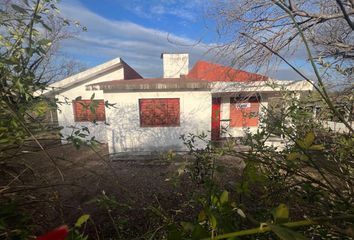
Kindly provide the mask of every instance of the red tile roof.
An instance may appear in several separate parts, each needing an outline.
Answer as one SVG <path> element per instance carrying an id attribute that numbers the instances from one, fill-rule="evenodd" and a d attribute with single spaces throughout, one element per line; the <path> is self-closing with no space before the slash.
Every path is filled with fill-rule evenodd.
<path id="1" fill-rule="evenodd" d="M 259 81 L 264 81 L 268 79 L 268 77 L 261 75 L 240 70 L 237 70 L 233 68 L 205 61 L 198 61 L 185 77 L 185 78 L 190 79 L 198 79 L 212 82 L 216 81 L 217 82 L 238 82 Z"/>
<path id="2" fill-rule="evenodd" d="M 108 81 L 87 85 L 87 90 L 118 90 L 125 91 L 148 90 L 160 90 L 173 89 L 177 90 L 188 89 L 210 89 L 211 85 L 211 82 L 242 82 L 263 81 L 268 80 L 268 77 L 261 75 L 240 70 L 238 70 L 225 66 L 204 61 L 198 61 L 190 71 L 188 75 L 183 76 L 180 78 L 143 78 L 139 75 L 132 74 L 131 78 L 119 80 Z M 135 75 L 138 78 L 134 78 Z"/>

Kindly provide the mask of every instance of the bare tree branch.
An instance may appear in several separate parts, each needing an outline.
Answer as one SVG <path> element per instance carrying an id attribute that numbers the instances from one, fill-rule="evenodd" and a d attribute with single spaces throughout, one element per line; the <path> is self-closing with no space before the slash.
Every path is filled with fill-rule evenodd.
<path id="1" fill-rule="evenodd" d="M 343 14 L 345 19 L 350 27 L 354 30 L 354 24 L 351 20 L 348 13 L 347 12 L 341 0 L 336 0 L 336 1 L 340 8 Z"/>

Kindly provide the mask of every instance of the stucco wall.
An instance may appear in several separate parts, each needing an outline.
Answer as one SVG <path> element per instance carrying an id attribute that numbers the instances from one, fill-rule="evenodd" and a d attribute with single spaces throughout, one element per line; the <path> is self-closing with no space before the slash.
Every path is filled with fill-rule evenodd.
<path id="1" fill-rule="evenodd" d="M 174 150 L 181 151 L 186 150 L 181 139 L 179 139 L 181 135 L 191 133 L 198 134 L 203 132 L 209 136 L 211 128 L 211 94 L 207 91 L 198 91 L 186 92 L 163 92 L 105 93 L 105 98 L 109 101 L 116 104 L 115 108 L 106 109 L 106 115 L 109 125 L 107 128 L 107 137 L 109 145 L 109 153 L 115 153 L 137 151 L 137 152 L 150 151 L 163 151 Z M 144 98 L 180 98 L 180 127 L 140 127 L 139 108 L 139 99 Z M 199 143 L 201 148 L 204 145 Z"/>
<path id="2" fill-rule="evenodd" d="M 344 123 L 340 122 L 328 121 L 321 121 L 321 122 L 325 128 L 331 129 L 332 131 L 340 133 L 349 133 L 349 130 Z M 352 127 L 354 126 L 354 122 L 352 122 L 350 123 Z"/>
<path id="3" fill-rule="evenodd" d="M 246 130 L 252 133 L 256 132 L 259 126 L 257 127 L 250 127 L 246 128 L 240 127 L 230 127 L 230 96 L 225 96 L 221 98 L 221 109 L 220 113 L 221 125 L 222 132 L 221 133 L 221 137 L 241 137 L 245 135 Z M 268 95 L 266 94 L 262 94 L 259 110 L 259 118 L 262 118 L 262 115 L 266 114 L 266 109 L 268 106 Z M 259 123 L 260 125 L 260 120 Z"/>
<path id="4" fill-rule="evenodd" d="M 89 128 L 90 132 L 90 136 L 88 138 L 95 136 L 96 140 L 106 143 L 107 142 L 106 135 L 106 125 L 102 122 L 97 122 L 97 126 L 91 122 L 74 122 L 74 114 L 73 110 L 72 101 L 73 100 L 80 96 L 84 99 L 90 99 L 93 93 L 95 93 L 95 99 L 104 99 L 103 95 L 103 91 L 99 90 L 95 91 L 87 91 L 85 86 L 91 84 L 104 81 L 117 80 L 124 78 L 124 71 L 121 67 L 120 69 L 112 70 L 106 73 L 89 80 L 77 86 L 72 87 L 63 92 L 56 96 L 60 102 L 64 104 L 59 105 L 58 114 L 58 120 L 59 126 L 62 126 L 61 134 L 65 137 L 71 134 L 73 130 L 72 126 L 76 128 L 80 128 L 85 126 Z"/>

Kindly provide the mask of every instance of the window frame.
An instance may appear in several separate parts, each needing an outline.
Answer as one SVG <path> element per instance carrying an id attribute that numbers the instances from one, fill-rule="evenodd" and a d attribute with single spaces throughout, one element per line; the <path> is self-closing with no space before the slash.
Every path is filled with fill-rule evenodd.
<path id="1" fill-rule="evenodd" d="M 81 99 L 79 100 L 72 100 L 73 111 L 74 115 L 74 121 L 77 122 L 105 122 L 106 120 L 106 116 L 104 99 L 92 99 L 94 100 L 88 99 Z M 82 106 L 82 111 L 84 111 L 87 113 L 89 112 L 88 116 L 84 119 L 81 117 L 79 117 L 77 109 L 76 104 L 80 104 L 80 102 L 84 102 L 85 105 L 89 105 L 91 101 L 95 101 L 99 102 L 97 106 L 96 111 L 100 104 L 103 105 L 103 109 L 102 118 L 97 116 L 97 112 L 93 113 L 91 111 L 89 108 L 85 109 L 84 110 L 84 106 Z M 97 117 L 92 117 L 92 119 L 90 118 L 91 116 L 95 116 Z"/>
<path id="2" fill-rule="evenodd" d="M 180 98 L 140 98 L 138 102 L 139 108 L 139 119 L 140 127 L 142 128 L 146 128 L 165 127 L 180 127 L 180 118 L 181 114 L 180 103 Z M 162 123 L 160 122 L 152 124 L 148 124 L 144 123 L 144 118 L 146 118 L 147 117 L 142 115 L 147 114 L 143 112 L 142 105 L 144 100 L 145 101 L 151 101 L 155 102 L 166 101 L 167 105 L 167 109 L 168 107 L 168 101 L 171 100 L 177 100 L 177 104 L 178 110 L 175 117 L 176 117 L 177 121 L 174 123 Z M 155 103 L 153 103 L 153 109 L 155 109 L 157 104 Z M 153 117 L 152 116 L 153 120 L 154 120 L 158 119 Z M 154 111 L 152 114 L 156 114 Z"/>

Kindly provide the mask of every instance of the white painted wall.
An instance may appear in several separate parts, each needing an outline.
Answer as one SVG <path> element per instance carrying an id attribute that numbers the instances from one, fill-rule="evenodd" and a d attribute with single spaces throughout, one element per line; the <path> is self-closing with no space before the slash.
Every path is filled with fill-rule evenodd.
<path id="1" fill-rule="evenodd" d="M 100 76 L 96 76 L 96 77 L 78 85 L 70 88 L 55 97 L 58 98 L 59 102 L 63 102 L 63 104 L 59 105 L 58 114 L 58 120 L 59 126 L 62 126 L 61 134 L 65 137 L 71 135 L 73 130 L 72 126 L 73 127 L 78 128 L 85 126 L 89 128 L 91 134 L 88 138 L 95 136 L 96 140 L 106 143 L 107 142 L 106 133 L 106 125 L 102 122 L 97 122 L 97 126 L 91 122 L 74 122 L 74 113 L 72 104 L 72 100 L 74 100 L 79 96 L 81 96 L 83 100 L 86 99 L 90 99 L 93 93 L 95 93 L 95 99 L 104 99 L 103 92 L 102 90 L 91 91 L 87 91 L 85 86 L 91 84 L 106 81 L 124 79 L 124 72 L 123 68 L 113 69 L 108 72 L 104 73 Z"/>
<path id="2" fill-rule="evenodd" d="M 328 121 L 320 121 L 323 125 L 325 128 L 330 129 L 335 132 L 342 133 L 349 133 L 349 130 L 344 123 L 340 122 Z M 354 126 L 354 122 L 352 122 L 349 124 L 353 127 Z"/>
<path id="3" fill-rule="evenodd" d="M 166 151 L 171 150 L 182 151 L 186 149 L 182 141 L 179 137 L 183 134 L 193 133 L 198 134 L 203 132 L 210 137 L 211 123 L 211 94 L 207 91 L 185 91 L 183 92 L 145 92 L 105 93 L 105 97 L 109 102 L 116 103 L 116 108 L 106 109 L 106 115 L 109 125 L 107 128 L 107 136 L 109 147 L 109 153 L 129 152 L 134 151 L 140 152 L 145 151 Z M 180 127 L 140 127 L 139 108 L 139 98 L 180 98 Z M 198 146 L 203 148 L 203 143 Z"/>
<path id="4" fill-rule="evenodd" d="M 187 54 L 176 54 L 164 53 L 162 54 L 163 62 L 163 77 L 166 78 L 178 78 L 182 75 L 187 75 L 189 71 L 189 55 Z"/>
<path id="5" fill-rule="evenodd" d="M 230 127 L 230 96 L 226 96 L 221 98 L 221 109 L 220 113 L 221 125 L 221 129 L 227 130 L 226 131 L 222 131 L 221 137 L 241 137 L 245 135 L 246 130 L 252 133 L 256 133 L 256 132 L 260 125 L 256 127 L 249 127 L 245 128 L 241 127 Z M 268 98 L 267 94 L 263 94 L 261 99 L 259 111 L 259 118 L 261 119 L 264 114 L 266 114 L 266 109 L 268 106 Z"/>

